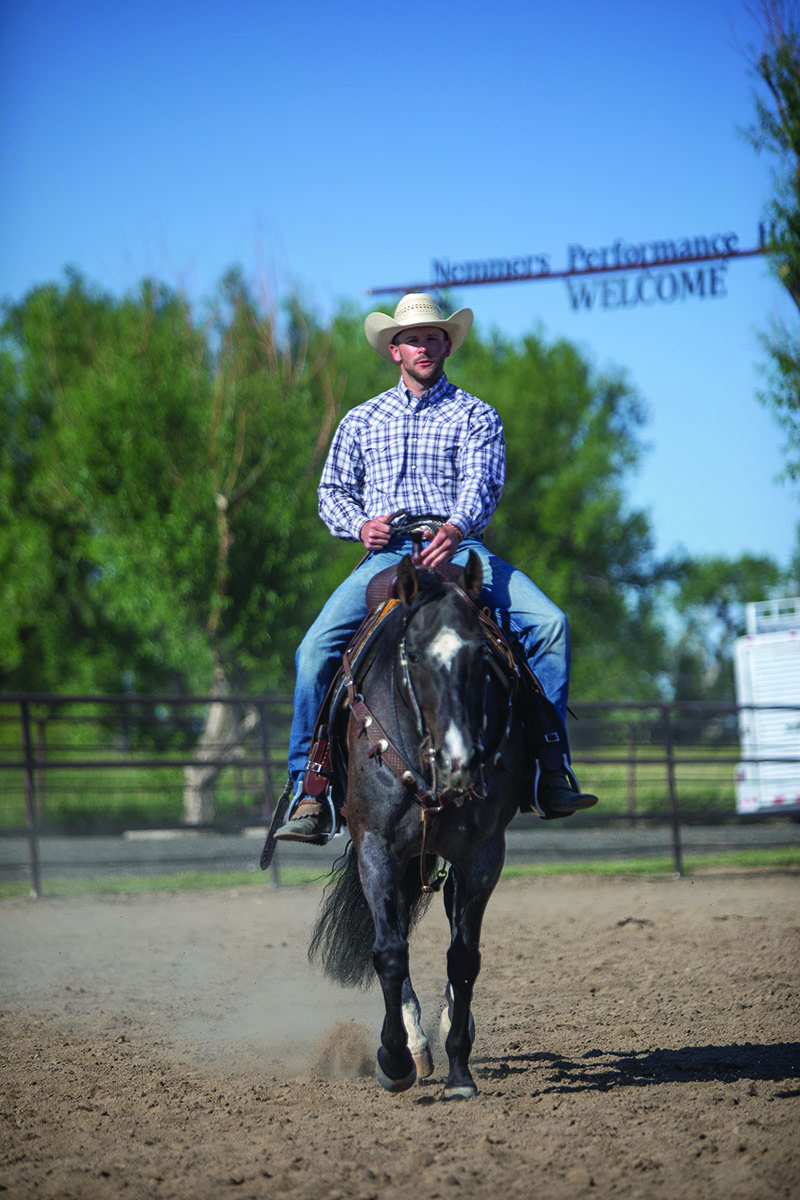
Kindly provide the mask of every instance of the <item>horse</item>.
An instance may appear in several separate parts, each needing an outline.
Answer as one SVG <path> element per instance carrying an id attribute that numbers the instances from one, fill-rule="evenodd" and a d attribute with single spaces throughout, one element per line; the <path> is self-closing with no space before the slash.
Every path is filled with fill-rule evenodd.
<path id="1" fill-rule="evenodd" d="M 521 706 L 515 706 L 515 672 L 499 669 L 490 651 L 477 601 L 482 587 L 481 560 L 472 551 L 459 583 L 447 581 L 406 555 L 397 569 L 397 600 L 361 671 L 345 680 L 350 695 L 340 736 L 346 750 L 345 816 L 351 841 L 332 869 L 309 947 L 309 959 L 320 963 L 326 975 L 343 985 L 367 987 L 377 973 L 386 1006 L 375 1074 L 387 1092 L 403 1092 L 434 1071 L 433 1061 L 409 971 L 409 934 L 440 884 L 451 933 L 446 959 L 447 981 L 442 1026 L 449 1069 L 443 1093 L 445 1100 L 474 1097 L 478 1091 L 468 1065 L 476 1031 L 470 1005 L 481 962 L 480 941 L 484 912 L 500 876 L 505 856 L 505 830 L 519 807 L 529 765 Z"/>

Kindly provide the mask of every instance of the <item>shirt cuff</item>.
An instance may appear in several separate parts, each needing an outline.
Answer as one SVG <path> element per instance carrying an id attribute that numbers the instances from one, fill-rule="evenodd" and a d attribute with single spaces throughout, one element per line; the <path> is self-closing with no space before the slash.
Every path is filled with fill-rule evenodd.
<path id="1" fill-rule="evenodd" d="M 467 537 L 470 526 L 470 523 L 463 515 L 457 514 L 453 517 L 448 517 L 444 524 L 452 526 L 458 529 L 461 534 L 463 540 Z"/>
<path id="2" fill-rule="evenodd" d="M 353 519 L 353 523 L 351 526 L 352 539 L 357 542 L 361 541 L 361 531 L 366 523 L 370 518 L 365 514 L 361 514 L 361 515 Z"/>

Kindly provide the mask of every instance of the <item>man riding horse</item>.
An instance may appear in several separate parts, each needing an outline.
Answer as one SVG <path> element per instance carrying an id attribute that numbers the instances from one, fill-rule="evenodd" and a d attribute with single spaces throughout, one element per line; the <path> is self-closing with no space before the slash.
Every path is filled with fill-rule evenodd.
<path id="1" fill-rule="evenodd" d="M 504 632 L 516 639 L 549 701 L 563 769 L 541 768 L 535 806 L 546 817 L 568 816 L 597 804 L 597 796 L 580 792 L 570 768 L 566 721 L 569 674 L 569 632 L 567 618 L 526 575 L 488 551 L 481 539 L 499 501 L 505 477 L 505 448 L 502 422 L 493 408 L 450 382 L 444 372 L 445 361 L 464 341 L 474 320 L 471 309 L 461 309 L 445 320 L 433 296 L 411 293 L 401 299 L 392 318 L 378 311 L 367 316 L 364 327 L 368 342 L 383 358 L 401 368 L 399 383 L 347 413 L 336 431 L 319 485 L 319 512 L 334 537 L 363 543 L 368 555 L 333 593 L 301 643 L 296 656 L 297 675 L 289 753 L 291 801 L 288 820 L 274 835 L 277 840 L 322 843 L 336 831 L 333 805 L 303 791 L 317 716 L 348 644 L 367 614 L 366 587 L 374 576 L 412 552 L 409 517 L 424 517 L 426 543 L 421 552 L 421 566 L 435 569 L 447 563 L 466 564 L 471 549 L 479 556 L 483 570 L 482 603 L 490 607 Z"/>

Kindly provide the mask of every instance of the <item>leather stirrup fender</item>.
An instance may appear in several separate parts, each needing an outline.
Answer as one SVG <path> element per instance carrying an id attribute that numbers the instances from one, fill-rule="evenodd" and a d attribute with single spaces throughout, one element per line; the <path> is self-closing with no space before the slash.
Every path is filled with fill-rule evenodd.
<path id="1" fill-rule="evenodd" d="M 303 779 L 303 789 L 306 794 L 315 798 L 322 795 L 328 788 L 333 775 L 330 753 L 330 744 L 327 725 L 321 724 L 318 729 L 316 738 L 312 746 Z"/>

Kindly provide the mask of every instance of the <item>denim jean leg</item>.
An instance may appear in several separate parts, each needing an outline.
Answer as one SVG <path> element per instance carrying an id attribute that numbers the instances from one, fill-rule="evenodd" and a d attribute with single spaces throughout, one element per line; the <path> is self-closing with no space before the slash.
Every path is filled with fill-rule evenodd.
<path id="1" fill-rule="evenodd" d="M 454 561 L 465 562 L 470 548 L 474 549 L 481 558 L 484 576 L 484 597 L 496 612 L 499 624 L 517 637 L 521 644 L 528 662 L 538 679 L 558 718 L 565 752 L 570 759 L 566 726 L 570 664 L 570 645 L 568 620 L 564 613 L 522 572 L 490 552 L 482 543 L 471 539 L 462 544 Z"/>
<path id="2" fill-rule="evenodd" d="M 315 723 L 328 688 L 339 666 L 342 653 L 366 616 L 366 587 L 370 579 L 383 568 L 398 560 L 399 554 L 387 550 L 371 554 L 352 572 L 332 594 L 302 641 L 296 653 L 296 680 L 292 723 L 289 746 L 289 772 L 296 783 L 305 770 L 311 746 Z"/>

